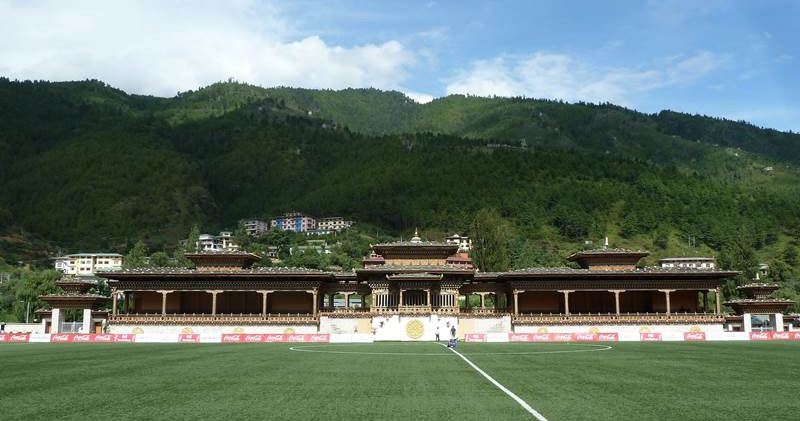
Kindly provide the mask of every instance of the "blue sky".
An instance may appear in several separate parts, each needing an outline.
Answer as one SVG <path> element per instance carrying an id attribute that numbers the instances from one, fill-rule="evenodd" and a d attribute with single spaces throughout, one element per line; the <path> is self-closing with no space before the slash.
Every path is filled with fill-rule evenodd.
<path id="1" fill-rule="evenodd" d="M 563 1 L 489 2 L 370 2 L 342 1 L 254 2 L 242 0 L 229 3 L 165 1 L 115 2 L 0 2 L 0 74 L 13 78 L 60 80 L 99 78 L 130 92 L 167 96 L 229 77 L 263 86 L 284 85 L 317 88 L 372 87 L 401 90 L 421 102 L 452 93 L 563 99 L 570 101 L 611 102 L 648 112 L 670 109 L 750 121 L 761 126 L 800 131 L 800 1 L 757 1 L 571 2 Z"/>

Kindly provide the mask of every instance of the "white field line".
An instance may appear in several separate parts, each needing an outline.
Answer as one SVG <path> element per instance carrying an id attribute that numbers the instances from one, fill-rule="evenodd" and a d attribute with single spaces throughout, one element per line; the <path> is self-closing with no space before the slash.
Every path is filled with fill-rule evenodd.
<path id="1" fill-rule="evenodd" d="M 521 398 L 490 376 L 476 365 L 459 352 L 452 348 L 447 347 L 443 344 L 439 344 L 445 347 L 457 355 L 480 374 L 485 378 L 515 401 L 538 420 L 541 421 L 548 421 L 544 416 L 537 411 Z"/>

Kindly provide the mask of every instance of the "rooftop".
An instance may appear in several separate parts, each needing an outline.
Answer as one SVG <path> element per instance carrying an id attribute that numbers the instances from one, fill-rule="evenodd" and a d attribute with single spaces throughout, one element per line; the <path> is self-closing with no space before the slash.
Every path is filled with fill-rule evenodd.
<path id="1" fill-rule="evenodd" d="M 675 261 L 715 261 L 715 258 L 711 257 L 667 257 L 659 260 L 660 262 Z"/>

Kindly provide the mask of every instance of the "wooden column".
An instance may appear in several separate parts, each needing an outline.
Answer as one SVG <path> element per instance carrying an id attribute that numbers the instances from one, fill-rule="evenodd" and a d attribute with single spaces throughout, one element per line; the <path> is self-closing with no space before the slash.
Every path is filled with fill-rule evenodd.
<path id="1" fill-rule="evenodd" d="M 112 300 L 112 315 L 115 316 L 117 315 L 117 307 L 118 293 L 116 289 L 112 289 L 112 294 L 111 292 Z"/>
<path id="2" fill-rule="evenodd" d="M 620 293 L 625 292 L 625 290 L 610 290 L 610 292 L 614 293 L 615 297 L 615 307 L 616 315 L 620 315 L 620 304 L 619 297 Z"/>
<path id="3" fill-rule="evenodd" d="M 312 314 L 315 318 L 317 314 L 318 300 L 317 301 L 318 294 L 316 289 L 309 291 L 312 295 L 313 304 L 312 307 Z"/>
<path id="4" fill-rule="evenodd" d="M 215 290 L 208 290 L 205 292 L 212 294 L 212 316 L 216 316 L 217 304 L 217 294 L 223 291 Z"/>
<path id="5" fill-rule="evenodd" d="M 513 293 L 513 304 L 514 302 L 513 308 L 514 314 L 517 315 L 519 314 L 518 305 L 518 293 L 523 291 L 514 290 Z"/>
<path id="6" fill-rule="evenodd" d="M 557 292 L 560 292 L 564 294 L 564 301 L 565 313 L 566 315 L 570 315 L 569 304 L 569 298 L 568 300 L 569 293 L 574 292 L 574 290 L 561 290 Z"/>
<path id="7" fill-rule="evenodd" d="M 479 293 L 480 297 L 480 305 L 481 309 L 485 309 L 485 294 L 487 293 Z"/>
<path id="8" fill-rule="evenodd" d="M 709 291 L 702 291 L 703 301 L 703 312 L 706 313 L 708 312 L 708 297 L 707 292 Z"/>
<path id="9" fill-rule="evenodd" d="M 345 309 L 349 309 L 350 307 L 350 295 L 353 293 L 351 292 L 345 292 L 343 294 L 345 298 Z"/>
<path id="10" fill-rule="evenodd" d="M 715 311 L 716 309 L 715 314 L 721 314 L 721 307 L 720 303 L 721 299 L 720 294 L 720 288 L 718 287 L 713 291 L 715 294 L 715 306 L 716 304 Z"/>
<path id="11" fill-rule="evenodd" d="M 673 290 L 658 290 L 661 292 L 665 293 L 666 303 L 666 314 L 671 314 L 671 308 L 670 293 L 675 291 Z"/>
<path id="12" fill-rule="evenodd" d="M 157 291 L 160 292 L 162 295 L 162 316 L 165 316 L 166 314 L 166 306 L 167 294 L 168 294 L 174 291 L 167 291 L 163 290 L 161 291 Z"/>
<path id="13" fill-rule="evenodd" d="M 398 307 L 404 305 L 403 302 L 403 289 L 400 289 L 399 292 L 399 298 Z"/>
<path id="14" fill-rule="evenodd" d="M 268 294 L 273 291 L 264 290 L 260 291 L 257 291 L 262 294 L 262 317 L 266 317 L 267 313 L 268 295 Z"/>

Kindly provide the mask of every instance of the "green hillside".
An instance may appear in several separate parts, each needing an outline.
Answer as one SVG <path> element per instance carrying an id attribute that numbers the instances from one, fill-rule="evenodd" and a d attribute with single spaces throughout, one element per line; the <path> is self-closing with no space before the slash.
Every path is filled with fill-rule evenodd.
<path id="1" fill-rule="evenodd" d="M 234 226 L 240 218 L 272 215 L 292 208 L 318 215 L 342 215 L 400 236 L 420 226 L 430 238 L 453 232 L 469 233 L 475 213 L 486 208 L 507 231 L 510 267 L 559 263 L 564 253 L 608 235 L 616 246 L 651 249 L 655 255 L 713 253 L 730 266 L 752 271 L 759 260 L 774 261 L 785 279 L 794 277 L 800 225 L 800 135 L 767 130 L 740 123 L 668 112 L 650 116 L 611 105 L 569 104 L 551 101 L 451 96 L 420 106 L 399 93 L 370 90 L 321 91 L 284 88 L 265 89 L 237 83 L 222 83 L 167 99 L 130 95 L 95 81 L 61 83 L 0 81 L 0 226 L 5 238 L 36 237 L 64 250 L 125 250 L 142 238 L 152 249 L 173 248 L 195 223 L 207 231 Z M 18 248 L 0 241 L 0 254 L 8 255 Z"/>

